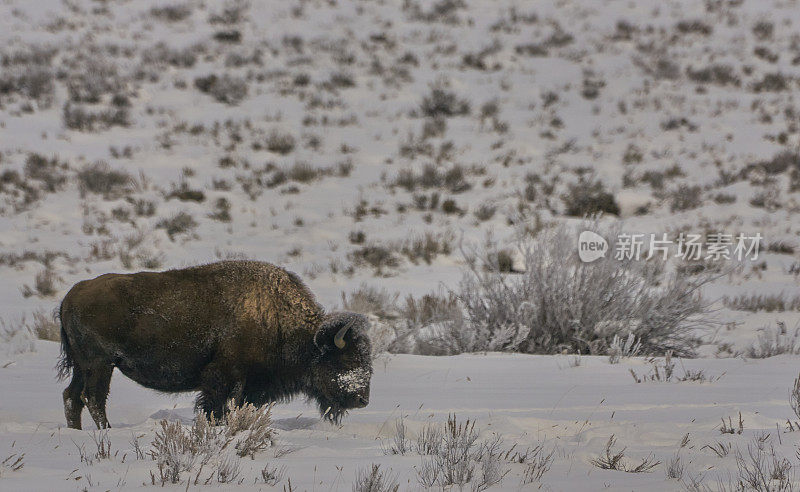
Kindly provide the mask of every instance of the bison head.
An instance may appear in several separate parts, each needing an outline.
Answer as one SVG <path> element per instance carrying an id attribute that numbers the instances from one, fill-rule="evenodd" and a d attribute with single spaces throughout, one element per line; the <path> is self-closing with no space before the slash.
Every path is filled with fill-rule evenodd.
<path id="1" fill-rule="evenodd" d="M 318 352 L 311 366 L 312 395 L 317 401 L 322 412 L 332 421 L 338 422 L 347 409 L 364 407 L 369 403 L 370 381 L 372 370 L 371 344 L 367 335 L 368 321 L 364 315 L 346 312 L 328 314 L 315 334 L 314 343 Z"/>

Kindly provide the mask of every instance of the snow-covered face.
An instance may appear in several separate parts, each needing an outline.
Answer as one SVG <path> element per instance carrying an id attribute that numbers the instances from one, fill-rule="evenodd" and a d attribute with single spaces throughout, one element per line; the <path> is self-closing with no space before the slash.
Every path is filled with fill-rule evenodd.
<path id="1" fill-rule="evenodd" d="M 327 416 L 336 422 L 347 409 L 366 407 L 369 402 L 371 377 L 373 372 L 370 340 L 366 335 L 366 318 L 359 316 L 343 336 L 343 347 L 336 346 L 332 337 L 344 326 L 354 319 L 349 316 L 342 315 L 334 318 L 324 327 L 319 341 L 320 353 L 312 369 L 312 377 L 315 395 L 322 412 L 327 412 Z"/>
<path id="2" fill-rule="evenodd" d="M 370 380 L 372 373 L 371 368 L 359 367 L 354 368 L 338 374 L 334 377 L 334 382 L 340 395 L 344 395 L 346 400 L 352 402 L 352 407 L 359 408 L 366 406 L 369 401 Z"/>

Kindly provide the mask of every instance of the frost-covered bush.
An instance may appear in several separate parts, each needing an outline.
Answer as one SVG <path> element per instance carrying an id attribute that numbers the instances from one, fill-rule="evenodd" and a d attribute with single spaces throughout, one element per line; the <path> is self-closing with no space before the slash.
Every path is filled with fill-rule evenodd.
<path id="1" fill-rule="evenodd" d="M 417 434 L 415 446 L 416 452 L 421 455 L 435 455 L 439 453 L 443 436 L 443 431 L 439 425 L 429 422 Z"/>
<path id="2" fill-rule="evenodd" d="M 390 348 L 401 352 L 406 346 L 411 352 L 426 355 L 445 355 L 472 351 L 471 340 L 471 331 L 465 324 L 462 310 L 456 297 L 451 294 L 427 294 L 418 299 L 408 296 L 402 313 L 403 323 L 397 331 L 398 337 Z"/>
<path id="3" fill-rule="evenodd" d="M 778 321 L 777 326 L 771 329 L 765 328 L 758 334 L 757 339 L 753 344 L 746 352 L 746 356 L 752 358 L 766 358 L 783 354 L 800 354 L 800 324 L 792 330 L 788 330 L 784 322 Z"/>
<path id="4" fill-rule="evenodd" d="M 395 421 L 395 433 L 390 443 L 384 449 L 384 454 L 404 455 L 412 450 L 412 444 L 407 435 L 407 427 L 403 418 L 401 417 Z"/>
<path id="5" fill-rule="evenodd" d="M 627 338 L 623 340 L 619 335 L 615 335 L 608 350 L 609 363 L 614 364 L 618 363 L 622 357 L 631 357 L 636 356 L 641 348 L 641 344 L 633 334 L 634 333 L 629 333 Z"/>
<path id="6" fill-rule="evenodd" d="M 35 337 L 24 318 L 13 322 L 7 321 L 0 317 L 0 356 L 11 356 L 27 352 L 31 352 L 35 350 Z"/>
<path id="7" fill-rule="evenodd" d="M 691 356 L 698 342 L 699 329 L 713 322 L 700 295 L 700 287 L 719 274 L 707 273 L 688 276 L 656 259 L 635 261 L 614 259 L 614 242 L 609 243 L 609 254 L 592 263 L 582 263 L 577 254 L 577 232 L 566 225 L 540 232 L 535 238 L 521 235 L 514 247 L 525 267 L 509 269 L 506 264 L 512 262 L 491 247 L 464 252 L 466 264 L 460 284 L 449 292 L 428 294 L 418 298 L 409 296 L 399 308 L 387 291 L 356 292 L 346 302 L 353 310 L 373 316 L 377 322 L 393 331 L 393 339 L 380 345 L 392 353 L 412 353 L 428 355 L 444 355 L 480 351 L 501 351 L 550 354 L 562 352 L 605 355 L 614 363 L 620 358 L 642 354 L 660 355 L 670 350 L 677 356 Z"/>
<path id="8" fill-rule="evenodd" d="M 399 321 L 399 312 L 397 304 L 397 294 L 392 294 L 384 288 L 380 289 L 362 283 L 358 288 L 349 294 L 342 293 L 342 305 L 344 310 L 368 315 L 370 319 L 369 335 L 371 342 L 374 357 L 389 351 L 397 338 L 396 325 Z"/>
<path id="9" fill-rule="evenodd" d="M 582 263 L 577 254 L 577 232 L 565 225 L 540 232 L 534 239 L 521 239 L 516 246 L 524 259 L 525 270 L 520 276 L 501 273 L 495 262 L 487 260 L 488 256 L 477 252 L 467 253 L 468 267 L 456 292 L 459 303 L 464 312 L 466 329 L 458 330 L 465 351 L 491 350 L 533 353 L 571 353 L 606 354 L 616 337 L 628 337 L 632 334 L 640 342 L 642 354 L 662 354 L 668 349 L 681 356 L 692 355 L 697 342 L 695 329 L 709 321 L 705 315 L 706 307 L 700 296 L 700 287 L 710 279 L 706 276 L 689 279 L 661 268 L 652 268 L 652 261 L 617 261 L 611 252 L 592 263 Z M 609 248 L 613 252 L 614 243 L 610 241 Z"/>

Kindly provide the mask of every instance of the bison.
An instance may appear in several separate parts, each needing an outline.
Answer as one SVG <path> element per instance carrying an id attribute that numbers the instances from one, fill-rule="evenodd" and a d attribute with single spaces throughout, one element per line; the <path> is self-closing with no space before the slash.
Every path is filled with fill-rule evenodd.
<path id="1" fill-rule="evenodd" d="M 109 427 L 105 406 L 114 367 L 142 386 L 164 392 L 199 391 L 195 409 L 220 418 L 231 398 L 238 405 L 246 402 L 258 405 L 275 401 L 286 401 L 301 393 L 317 403 L 323 416 L 337 423 L 346 410 L 368 405 L 372 367 L 371 346 L 367 335 L 368 321 L 363 315 L 345 312 L 326 313 L 297 275 L 271 264 L 257 261 L 225 261 L 182 269 L 128 274 L 107 274 L 74 284 L 60 305 L 61 337 L 61 357 L 58 367 L 61 380 L 73 376 L 63 395 L 67 425 L 80 430 L 82 408 L 86 406 L 99 429 Z"/>

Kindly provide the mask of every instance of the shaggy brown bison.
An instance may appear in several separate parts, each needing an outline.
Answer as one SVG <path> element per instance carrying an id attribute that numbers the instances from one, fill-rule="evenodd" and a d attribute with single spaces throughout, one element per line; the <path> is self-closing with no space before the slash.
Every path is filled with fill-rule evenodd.
<path id="1" fill-rule="evenodd" d="M 58 374 L 63 380 L 72 372 L 72 380 L 63 393 L 67 426 L 80 429 L 82 408 L 86 406 L 99 429 L 108 427 L 105 406 L 114 367 L 143 386 L 164 392 L 200 391 L 195 408 L 208 414 L 221 416 L 229 399 L 238 404 L 249 402 L 257 405 L 274 401 L 285 401 L 302 392 L 317 403 L 324 416 L 337 422 L 347 409 L 367 406 L 372 369 L 366 317 L 353 313 L 325 313 L 302 281 L 294 274 L 268 263 L 253 261 L 226 261 L 189 268 L 130 274 L 107 274 L 75 284 L 65 297 L 60 308 L 62 354 Z"/>

